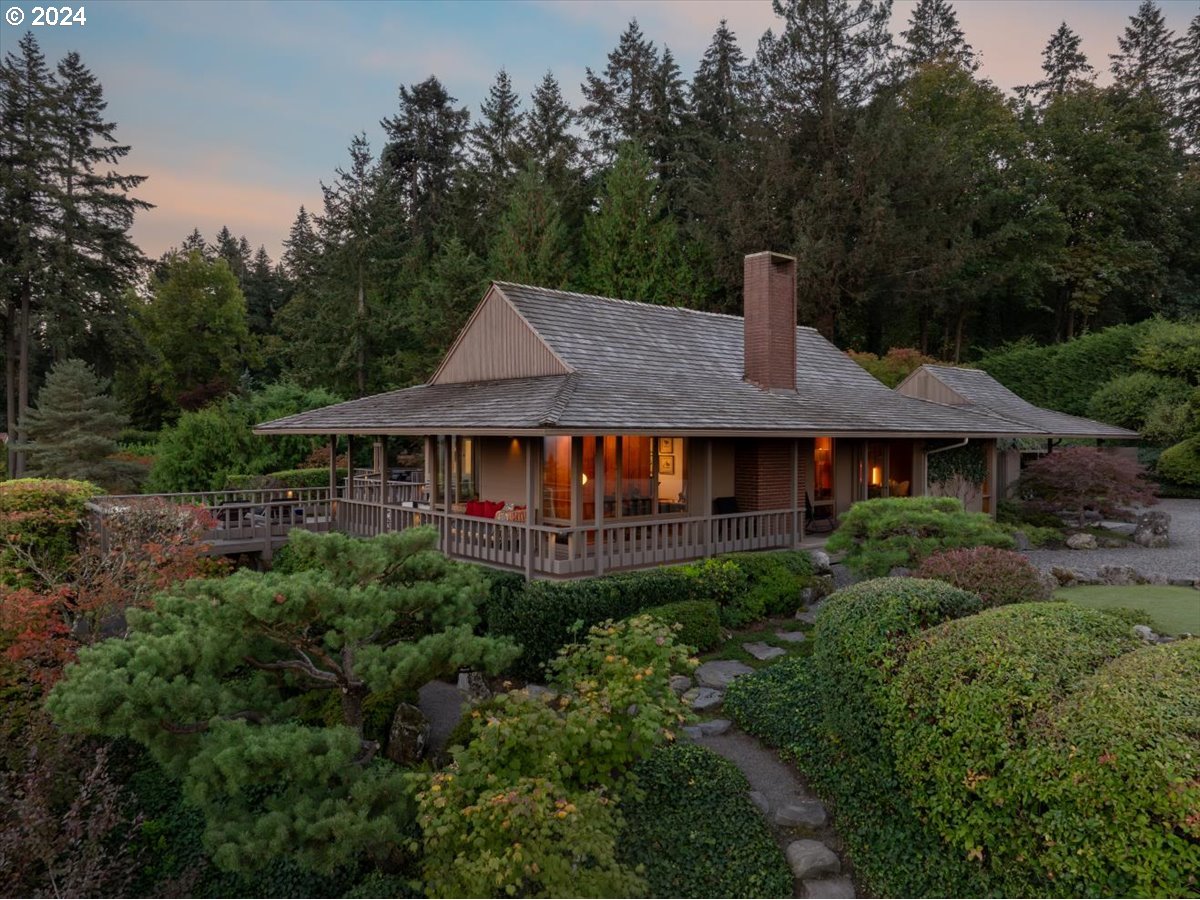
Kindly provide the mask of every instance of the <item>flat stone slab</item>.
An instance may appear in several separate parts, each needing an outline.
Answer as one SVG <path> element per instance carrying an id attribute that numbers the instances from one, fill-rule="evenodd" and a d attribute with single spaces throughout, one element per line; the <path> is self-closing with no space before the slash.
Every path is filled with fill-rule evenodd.
<path id="1" fill-rule="evenodd" d="M 710 687 L 695 687 L 685 692 L 681 699 L 695 711 L 699 712 L 720 706 L 724 698 L 724 692 Z"/>
<path id="2" fill-rule="evenodd" d="M 1136 530 L 1138 524 L 1130 522 L 1108 521 L 1102 521 L 1097 524 L 1106 530 L 1119 534 L 1131 537 Z"/>
<path id="3" fill-rule="evenodd" d="M 670 687 L 677 695 L 681 695 L 693 686 L 693 681 L 689 676 L 683 675 L 672 675 L 669 680 Z"/>
<path id="4" fill-rule="evenodd" d="M 774 633 L 778 639 L 793 643 L 799 643 L 805 641 L 807 636 L 805 631 L 778 631 Z"/>
<path id="5" fill-rule="evenodd" d="M 743 649 L 757 659 L 764 661 L 773 659 L 779 656 L 785 655 L 786 651 L 782 648 L 770 645 L 763 642 L 749 642 L 742 644 Z"/>
<path id="6" fill-rule="evenodd" d="M 749 797 L 751 801 L 759 810 L 765 816 L 769 813 L 770 805 L 769 801 L 765 795 L 761 792 L 756 790 L 749 791 Z"/>
<path id="7" fill-rule="evenodd" d="M 800 610 L 795 614 L 795 618 L 800 621 L 810 624 L 815 624 L 817 617 L 823 603 L 817 603 Z"/>
<path id="8" fill-rule="evenodd" d="M 725 733 L 731 726 L 731 721 L 726 719 L 715 719 L 684 727 L 683 731 L 694 740 L 704 737 L 717 736 Z"/>
<path id="9" fill-rule="evenodd" d="M 702 665 L 696 669 L 695 676 L 700 685 L 710 688 L 724 689 L 735 679 L 744 675 L 752 674 L 755 670 L 741 662 L 728 660 L 716 660 Z"/>
<path id="10" fill-rule="evenodd" d="M 851 899 L 856 897 L 854 886 L 850 879 L 845 877 L 827 879 L 812 879 L 803 881 L 804 896 L 816 900 L 823 897 L 827 900 L 841 900 L 846 897 Z"/>
<path id="11" fill-rule="evenodd" d="M 788 863 L 795 877 L 804 880 L 840 875 L 841 870 L 839 858 L 824 844 L 815 840 L 798 840 L 789 844 L 785 852 Z"/>
<path id="12" fill-rule="evenodd" d="M 786 805 L 778 809 L 775 814 L 774 820 L 777 825 L 788 827 L 799 827 L 813 829 L 823 828 L 828 822 L 828 814 L 823 804 L 818 801 L 803 801 Z"/>

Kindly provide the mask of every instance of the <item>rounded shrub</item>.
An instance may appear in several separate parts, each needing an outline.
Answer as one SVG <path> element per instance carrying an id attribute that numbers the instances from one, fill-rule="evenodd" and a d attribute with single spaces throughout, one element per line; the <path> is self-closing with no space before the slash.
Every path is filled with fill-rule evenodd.
<path id="1" fill-rule="evenodd" d="M 716 646 L 720 638 L 720 611 L 716 602 L 698 600 L 677 602 L 647 609 L 645 613 L 669 625 L 678 626 L 676 641 L 699 651 L 704 651 Z"/>
<path id="2" fill-rule="evenodd" d="M 1117 376 L 1098 389 L 1089 400 L 1087 411 L 1089 417 L 1122 427 L 1139 430 L 1143 427 L 1148 411 L 1161 401 L 1171 405 L 1185 405 L 1190 391 L 1187 382 L 1177 378 L 1166 377 L 1145 371 L 1138 371 Z"/>
<path id="3" fill-rule="evenodd" d="M 621 805 L 626 824 L 620 839 L 619 859 L 630 867 L 643 866 L 651 897 L 778 897 L 792 895 L 792 875 L 767 826 L 749 799 L 749 784 L 734 764 L 695 744 L 671 744 L 658 749 L 633 767 L 638 791 Z"/>
<path id="4" fill-rule="evenodd" d="M 29 478 L 0 482 L 0 524 L 10 543 L 35 560 L 40 567 L 55 573 L 64 568 L 75 549 L 75 539 L 82 525 L 87 501 L 102 492 L 97 486 L 85 481 Z M 6 547 L 0 550 L 0 584 L 12 587 L 27 586 L 31 576 L 20 554 Z"/>
<path id="5" fill-rule="evenodd" d="M 814 581 L 814 567 L 810 557 L 805 551 L 782 551 L 728 554 L 718 558 L 721 562 L 733 562 L 746 578 L 746 588 L 723 609 L 725 623 L 732 627 L 740 627 L 766 615 L 791 615 L 801 606 L 801 592 Z"/>
<path id="6" fill-rule="evenodd" d="M 926 558 L 914 574 L 918 578 L 938 580 L 979 595 L 985 606 L 993 607 L 1015 603 L 1050 600 L 1053 591 L 1042 577 L 1040 571 L 1020 553 L 991 547 L 972 548 L 941 551 Z"/>
<path id="7" fill-rule="evenodd" d="M 1029 779 L 1047 813 L 1038 818 L 1038 829 L 1046 836 L 1037 861 L 1058 892 L 1078 896 L 1122 896 L 1145 897 L 1196 896 L 1200 885 L 1200 639 L 1140 648 L 1099 668 L 1043 718 L 1037 742 L 1031 749 Z"/>
<path id="8" fill-rule="evenodd" d="M 1163 451 L 1157 460 L 1156 471 L 1160 478 L 1176 484 L 1190 486 L 1200 486 L 1200 434 L 1179 443 Z"/>
<path id="9" fill-rule="evenodd" d="M 1023 761 L 1036 717 L 1052 708 L 1094 670 L 1135 646 L 1127 625 L 1114 617 L 1067 603 L 1034 603 L 999 607 L 927 630 L 911 646 L 897 674 L 884 691 L 888 734 L 895 756 L 896 771 L 913 806 L 952 851 L 975 863 L 1009 897 L 1049 891 L 1023 868 L 1046 848 L 1025 799 L 1039 786 Z"/>

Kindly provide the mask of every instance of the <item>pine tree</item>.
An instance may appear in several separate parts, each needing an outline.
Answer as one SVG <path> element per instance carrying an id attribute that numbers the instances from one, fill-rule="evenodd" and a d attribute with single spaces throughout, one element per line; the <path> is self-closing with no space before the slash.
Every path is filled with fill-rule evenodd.
<path id="1" fill-rule="evenodd" d="M 1188 148 L 1193 156 L 1200 155 L 1200 12 L 1191 21 L 1186 35 L 1180 40 L 1178 58 L 1180 111 L 1179 115 L 1184 145 Z"/>
<path id="2" fill-rule="evenodd" d="M 633 19 L 622 34 L 616 48 L 608 54 L 608 62 L 602 74 L 598 75 L 588 66 L 581 89 L 585 102 L 580 112 L 588 137 L 593 164 L 602 166 L 611 161 L 622 143 L 632 141 L 648 145 L 655 131 L 655 83 L 662 75 L 658 53 L 652 41 L 644 37 L 637 20 Z"/>
<path id="3" fill-rule="evenodd" d="M 1130 93 L 1146 92 L 1156 99 L 1170 113 L 1175 108 L 1176 62 L 1174 31 L 1167 28 L 1162 10 L 1154 0 L 1142 0 L 1135 15 L 1129 17 L 1129 23 L 1118 38 L 1119 53 L 1110 55 L 1112 73 L 1116 85 Z"/>
<path id="4" fill-rule="evenodd" d="M 726 20 L 722 19 L 706 49 L 691 84 L 691 106 L 701 133 L 714 142 L 722 144 L 736 140 L 742 136 L 751 86 L 745 56 Z"/>
<path id="5" fill-rule="evenodd" d="M 144 472 L 135 464 L 114 458 L 119 448 L 117 442 L 120 432 L 128 423 L 116 400 L 107 394 L 108 381 L 98 377 L 86 363 L 76 358 L 54 364 L 38 394 L 36 407 L 25 412 L 22 422 L 29 475 L 90 481 L 112 490 L 129 490 Z"/>
<path id="6" fill-rule="evenodd" d="M 336 534 L 295 533 L 288 545 L 300 562 L 297 574 L 238 572 L 226 578 L 190 580 L 157 597 L 153 607 L 128 611 L 129 636 L 85 648 L 49 698 L 46 706 L 63 729 L 130 739 L 143 745 L 205 816 L 205 843 L 214 849 L 214 861 L 225 870 L 253 872 L 282 854 L 304 869 L 325 872 L 395 859 L 397 837 L 410 832 L 413 813 L 406 784 L 405 747 L 389 741 L 392 710 L 422 684 L 469 666 L 495 673 L 514 660 L 518 649 L 504 639 L 475 636 L 479 604 L 487 597 L 486 581 L 470 567 L 458 565 L 435 553 L 435 530 L 421 527 L 363 541 Z M 380 724 L 372 708 L 388 716 Z"/>
<path id="7" fill-rule="evenodd" d="M 1085 54 L 1080 50 L 1081 38 L 1064 21 L 1050 38 L 1042 53 L 1044 78 L 1035 84 L 1018 88 L 1018 93 L 1024 98 L 1034 97 L 1041 106 L 1047 103 L 1050 99 L 1091 83 L 1094 77 L 1094 69 L 1088 62 Z"/>
<path id="8" fill-rule="evenodd" d="M 179 252 L 185 255 L 189 254 L 194 251 L 198 251 L 207 259 L 212 259 L 214 255 L 214 249 L 210 247 L 198 228 L 194 228 L 192 232 L 184 239 L 179 248 Z"/>
<path id="9" fill-rule="evenodd" d="M 491 243 L 489 255 L 489 278 L 555 288 L 565 288 L 569 277 L 569 244 L 567 230 L 560 212 L 560 205 L 553 192 L 534 166 L 530 165 L 515 180 Z"/>
<path id="10" fill-rule="evenodd" d="M 684 301 L 676 227 L 666 215 L 665 204 L 654 176 L 650 159 L 638 144 L 626 144 L 621 147 L 614 165 L 606 177 L 596 211 L 585 221 L 584 242 L 587 262 L 586 289 L 597 294 L 652 303 L 679 304 Z"/>
<path id="11" fill-rule="evenodd" d="M 516 170 L 518 141 L 525 117 L 520 108 L 520 98 L 513 89 L 511 79 L 506 70 L 500 69 L 481 107 L 481 117 L 470 133 L 476 168 L 484 173 L 486 190 L 493 191 L 501 188 Z"/>
<path id="12" fill-rule="evenodd" d="M 238 281 L 240 287 L 244 288 L 245 277 L 251 263 L 249 245 L 244 236 L 240 240 L 234 236 L 228 226 L 223 226 L 216 236 L 215 246 L 216 257 L 225 261 L 230 270 Z"/>
<path id="13" fill-rule="evenodd" d="M 947 0 L 919 0 L 910 17 L 908 30 L 901 32 L 907 44 L 903 57 L 909 72 L 925 64 L 940 60 L 952 61 L 971 72 L 976 72 L 980 66 L 976 53 L 966 40 L 953 7 Z"/>
<path id="14" fill-rule="evenodd" d="M 456 99 L 449 94 L 436 77 L 432 77 L 412 87 L 400 86 L 400 112 L 380 121 L 388 140 L 381 157 L 388 179 L 394 182 L 409 224 L 415 234 L 422 238 L 427 248 L 431 245 L 434 231 L 450 201 L 450 193 L 461 166 L 469 118 L 467 109 L 455 107 Z"/>
<path id="15" fill-rule="evenodd" d="M 251 264 L 243 280 L 243 292 L 246 298 L 247 310 L 247 323 L 251 334 L 266 335 L 271 331 L 274 315 L 283 303 L 283 281 L 278 270 L 273 264 L 264 246 L 260 246 L 254 256 Z"/>
<path id="16" fill-rule="evenodd" d="M 555 184 L 561 184 L 576 165 L 579 151 L 578 140 L 572 131 L 575 115 L 562 96 L 560 86 L 551 72 L 547 72 L 532 94 L 530 108 L 525 118 L 519 137 L 520 157 L 532 162 Z"/>
<path id="17" fill-rule="evenodd" d="M 687 192 L 687 185 L 695 176 L 694 127 L 684 79 L 670 49 L 664 46 L 651 91 L 653 117 L 650 131 L 646 137 L 646 147 L 654 163 L 669 209 L 678 210 L 681 206 L 681 199 Z"/>
<path id="18" fill-rule="evenodd" d="M 290 279 L 301 287 L 314 279 L 320 254 L 319 241 L 313 226 L 312 219 L 302 204 L 290 229 L 288 238 L 283 242 L 283 249 L 282 263 Z"/>

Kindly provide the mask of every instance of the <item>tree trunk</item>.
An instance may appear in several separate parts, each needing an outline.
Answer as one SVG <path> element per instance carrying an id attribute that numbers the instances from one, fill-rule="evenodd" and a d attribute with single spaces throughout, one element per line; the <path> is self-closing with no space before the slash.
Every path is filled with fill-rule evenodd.
<path id="1" fill-rule="evenodd" d="M 29 405 L 29 345 L 31 293 L 32 287 L 27 277 L 22 291 L 20 315 L 18 319 L 18 346 L 19 356 L 17 410 L 17 436 L 19 441 L 25 441 L 24 421 Z M 25 471 L 26 455 L 24 451 L 18 449 L 15 461 L 15 471 L 9 474 L 13 477 L 22 477 Z"/>
<path id="2" fill-rule="evenodd" d="M 963 340 L 963 335 L 966 312 L 965 308 L 960 307 L 956 315 L 955 327 L 954 350 L 953 359 L 956 364 L 961 361 Z"/>
<path id="3" fill-rule="evenodd" d="M 357 320 L 356 338 L 357 344 L 357 383 L 359 396 L 366 396 L 366 359 L 365 336 L 366 315 L 363 264 L 360 260 L 358 267 Z"/>
<path id="4" fill-rule="evenodd" d="M 7 471 L 10 477 L 16 477 L 17 458 L 14 447 L 16 436 L 17 408 L 17 359 L 16 328 L 17 306 L 9 301 L 6 312 L 4 342 L 5 352 L 6 420 L 6 432 L 9 440 L 6 445 L 7 461 Z"/>
<path id="5" fill-rule="evenodd" d="M 341 686 L 341 701 L 343 720 L 343 724 L 355 730 L 361 740 L 362 737 L 364 716 L 363 709 L 363 702 L 368 693 L 365 686 L 353 687 Z"/>

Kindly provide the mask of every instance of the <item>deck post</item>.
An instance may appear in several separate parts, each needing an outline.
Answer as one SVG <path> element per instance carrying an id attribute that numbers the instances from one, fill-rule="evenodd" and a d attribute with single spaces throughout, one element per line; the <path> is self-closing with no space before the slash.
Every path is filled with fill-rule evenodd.
<path id="1" fill-rule="evenodd" d="M 449 542 L 451 527 L 450 519 L 451 509 L 451 480 L 452 476 L 451 455 L 451 436 L 446 434 L 442 448 L 443 478 L 443 501 L 445 514 L 443 518 L 442 552 L 449 557 Z"/>
<path id="2" fill-rule="evenodd" d="M 603 529 L 604 502 L 606 489 L 605 480 L 604 439 L 602 435 L 597 435 L 593 439 L 596 443 L 595 451 L 594 480 L 594 493 L 595 525 L 596 529 L 595 544 L 596 563 L 595 570 L 597 576 L 604 574 L 604 552 Z"/>
<path id="3" fill-rule="evenodd" d="M 329 450 L 330 454 L 329 469 L 329 497 L 327 511 L 327 522 L 330 531 L 334 531 L 335 521 L 335 514 L 337 495 L 337 437 L 334 433 L 329 438 Z"/>
<path id="4" fill-rule="evenodd" d="M 790 503 L 792 514 L 791 518 L 792 544 L 794 549 L 799 547 L 801 540 L 798 501 L 797 502 L 798 484 L 799 452 L 799 441 L 793 438 L 792 445 L 790 483 Z"/>
<path id="5" fill-rule="evenodd" d="M 706 555 L 711 556 L 713 552 L 714 534 L 714 504 L 712 474 L 713 441 L 712 437 L 707 437 L 705 443 L 705 486 L 704 495 L 707 506 L 705 513 L 707 521 Z"/>
<path id="6" fill-rule="evenodd" d="M 354 501 L 354 469 L 353 446 L 353 436 L 347 433 L 347 450 L 348 468 L 347 481 L 346 500 Z"/>
<path id="7" fill-rule="evenodd" d="M 377 439 L 374 444 L 374 455 L 377 468 L 379 472 L 380 482 L 379 516 L 380 520 L 379 533 L 383 533 L 386 529 L 387 482 L 385 441 L 381 439 Z"/>
<path id="8" fill-rule="evenodd" d="M 525 577 L 527 582 L 532 580 L 533 570 L 533 559 L 532 524 L 535 508 L 533 494 L 533 440 L 530 436 L 524 439 L 526 508 L 524 534 L 525 564 Z"/>

